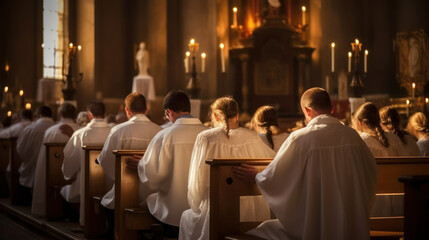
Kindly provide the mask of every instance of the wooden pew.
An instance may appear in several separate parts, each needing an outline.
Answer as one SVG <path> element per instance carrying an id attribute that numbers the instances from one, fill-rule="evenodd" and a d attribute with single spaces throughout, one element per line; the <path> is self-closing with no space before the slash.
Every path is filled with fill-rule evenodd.
<path id="1" fill-rule="evenodd" d="M 116 155 L 115 164 L 115 218 L 114 222 L 115 226 L 115 240 L 120 240 L 137 239 L 137 230 L 150 229 L 154 223 L 154 219 L 148 210 L 139 208 L 139 179 L 137 171 L 126 167 L 126 159 L 134 155 L 143 155 L 145 151 L 131 150 L 114 150 L 114 154 Z"/>
<path id="2" fill-rule="evenodd" d="M 11 171 L 8 173 L 5 172 L 8 183 L 8 186 L 7 186 L 9 194 L 9 197 L 11 204 L 19 204 L 21 201 L 21 197 L 19 185 L 19 174 L 18 170 L 21 164 L 21 161 L 16 149 L 17 138 L 11 138 L 7 139 L 0 139 L 0 146 L 2 166 L 4 165 L 5 170 L 7 166 L 11 162 Z"/>
<path id="3" fill-rule="evenodd" d="M 7 167 L 9 163 L 11 154 L 11 147 L 10 140 L 6 138 L 0 138 L 0 197 L 8 197 L 9 193 L 9 188 L 6 177 Z"/>
<path id="4" fill-rule="evenodd" d="M 73 179 L 69 180 L 65 180 L 61 169 L 64 157 L 63 152 L 66 143 L 45 143 L 46 151 L 46 204 L 46 220 L 58 220 L 62 219 L 63 215 L 63 198 L 60 193 L 61 187 L 62 187 L 73 182 Z"/>
<path id="5" fill-rule="evenodd" d="M 96 160 L 99 155 L 101 151 L 103 146 L 84 146 L 82 150 L 85 150 L 85 157 L 84 186 L 84 196 L 85 214 L 84 218 L 85 223 L 84 230 L 85 237 L 90 238 L 94 238 L 99 237 L 105 234 L 107 229 L 106 226 L 106 220 L 105 211 L 101 207 L 99 201 L 94 201 L 94 197 L 101 199 L 101 198 L 106 192 L 105 175 L 102 166 L 96 163 Z"/>

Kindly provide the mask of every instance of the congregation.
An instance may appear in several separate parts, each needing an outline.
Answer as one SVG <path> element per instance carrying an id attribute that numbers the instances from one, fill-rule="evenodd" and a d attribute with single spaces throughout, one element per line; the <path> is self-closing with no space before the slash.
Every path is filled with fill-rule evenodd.
<path id="1" fill-rule="evenodd" d="M 46 174 L 46 143 L 64 143 L 64 160 L 62 166 L 63 178 L 72 182 L 62 187 L 60 192 L 64 202 L 71 210 L 71 216 L 84 228 L 85 203 L 84 194 L 85 146 L 104 146 L 96 161 L 104 170 L 106 194 L 100 199 L 107 218 L 107 237 L 114 238 L 115 192 L 115 160 L 114 149 L 145 150 L 144 155 L 133 155 L 126 160 L 128 169 L 139 172 L 139 205 L 147 208 L 155 221 L 161 226 L 162 235 L 169 238 L 190 239 L 209 239 L 210 193 L 210 167 L 204 161 L 216 158 L 265 158 L 273 160 L 263 172 L 248 164 L 233 167 L 233 173 L 240 179 L 257 184 L 264 198 L 240 200 L 240 210 L 253 217 L 272 213 L 275 217 L 264 222 L 247 234 L 264 239 L 369 239 L 369 221 L 375 200 L 375 190 L 377 173 L 375 157 L 398 156 L 427 156 L 429 152 L 429 128 L 425 114 L 418 112 L 409 117 L 407 124 L 403 124 L 401 116 L 394 107 L 378 107 L 370 102 L 364 103 L 352 113 L 350 127 L 333 116 L 334 112 L 328 92 L 321 88 L 310 88 L 301 95 L 300 107 L 304 116 L 306 125 L 292 130 L 279 128 L 276 108 L 266 105 L 257 109 L 250 122 L 244 127 L 239 125 L 239 111 L 237 102 L 231 97 L 219 97 L 210 106 L 210 123 L 205 123 L 191 115 L 190 99 L 184 91 L 172 90 L 165 97 L 162 105 L 166 119 L 173 124 L 164 128 L 150 121 L 145 95 L 134 92 L 129 94 L 125 100 L 126 121 L 119 120 L 125 113 L 118 113 L 116 122 L 111 114 L 107 117 L 104 103 L 95 100 L 87 106 L 87 120 L 82 116 L 77 120 L 76 107 L 66 102 L 58 108 L 59 121 L 54 122 L 51 107 L 39 106 L 34 114 L 29 110 L 23 110 L 15 123 L 0 130 L 0 138 L 17 138 L 17 151 L 22 161 L 19 170 L 19 182 L 23 205 L 32 205 L 32 215 L 45 216 Z M 139 236 L 144 239 L 155 239 L 150 233 L 142 232 Z"/>

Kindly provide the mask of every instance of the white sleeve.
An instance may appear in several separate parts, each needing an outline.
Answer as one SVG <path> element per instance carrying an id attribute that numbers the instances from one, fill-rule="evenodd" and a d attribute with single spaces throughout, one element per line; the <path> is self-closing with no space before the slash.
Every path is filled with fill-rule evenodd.
<path id="1" fill-rule="evenodd" d="M 115 178 L 115 155 L 113 154 L 113 150 L 117 150 L 118 142 L 118 138 L 117 134 L 111 132 L 108 137 L 98 158 L 98 162 L 100 163 L 103 168 L 105 174 L 114 180 Z"/>
<path id="2" fill-rule="evenodd" d="M 78 171 L 80 168 L 82 159 L 81 158 L 81 154 L 82 150 L 81 141 L 80 135 L 73 135 L 68 142 L 65 147 L 63 153 L 64 151 L 64 158 L 62 167 L 62 171 L 64 175 L 65 179 L 69 179 L 73 177 Z"/>

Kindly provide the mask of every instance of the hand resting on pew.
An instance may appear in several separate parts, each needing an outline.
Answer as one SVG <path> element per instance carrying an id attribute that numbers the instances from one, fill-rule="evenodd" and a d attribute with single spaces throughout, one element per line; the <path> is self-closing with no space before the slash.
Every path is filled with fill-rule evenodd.
<path id="1" fill-rule="evenodd" d="M 255 180 L 255 176 L 260 172 L 256 168 L 250 165 L 244 163 L 239 166 L 236 166 L 232 167 L 232 171 L 236 177 L 246 182 L 252 183 L 256 183 Z"/>
<path id="2" fill-rule="evenodd" d="M 66 135 L 66 136 L 70 137 L 72 136 L 74 132 L 73 128 L 69 125 L 68 124 L 64 124 L 59 127 L 59 128 L 62 134 Z"/>
<path id="3" fill-rule="evenodd" d="M 137 170 L 138 165 L 140 160 L 142 159 L 143 155 L 133 155 L 133 156 L 127 159 L 126 162 L 128 168 Z"/>

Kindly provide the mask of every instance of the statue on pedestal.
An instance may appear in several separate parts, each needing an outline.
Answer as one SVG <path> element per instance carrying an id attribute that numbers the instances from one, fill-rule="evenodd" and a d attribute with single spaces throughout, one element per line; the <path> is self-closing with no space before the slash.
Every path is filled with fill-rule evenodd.
<path id="1" fill-rule="evenodd" d="M 133 81 L 132 92 L 137 92 L 143 94 L 147 100 L 151 101 L 155 101 L 155 90 L 153 78 L 148 74 L 149 62 L 149 54 L 145 47 L 145 42 L 140 42 L 138 51 L 136 52 L 135 59 L 137 63 L 138 67 L 138 75 L 134 77 Z"/>
<path id="2" fill-rule="evenodd" d="M 138 75 L 141 76 L 148 76 L 148 72 L 147 72 L 149 65 L 149 54 L 147 50 L 145 48 L 145 43 L 143 42 L 142 41 L 139 45 L 139 49 L 136 54 L 136 61 L 138 65 L 138 69 L 139 71 Z"/>

